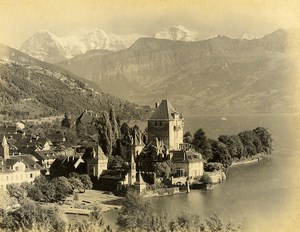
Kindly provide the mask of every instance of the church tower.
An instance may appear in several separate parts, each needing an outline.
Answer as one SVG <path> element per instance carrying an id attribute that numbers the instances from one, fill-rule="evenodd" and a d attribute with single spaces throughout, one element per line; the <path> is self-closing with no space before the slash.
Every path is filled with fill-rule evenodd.
<path id="1" fill-rule="evenodd" d="M 9 157 L 9 146 L 7 142 L 6 136 L 4 134 L 3 136 L 0 148 L 0 154 L 4 159 L 8 159 Z"/>
<path id="2" fill-rule="evenodd" d="M 180 146 L 183 142 L 183 135 L 184 119 L 180 113 L 174 108 L 168 100 L 162 100 L 160 104 L 156 106 L 155 111 L 148 121 L 148 143 L 156 138 L 161 139 L 169 148 L 169 150 L 179 150 Z"/>

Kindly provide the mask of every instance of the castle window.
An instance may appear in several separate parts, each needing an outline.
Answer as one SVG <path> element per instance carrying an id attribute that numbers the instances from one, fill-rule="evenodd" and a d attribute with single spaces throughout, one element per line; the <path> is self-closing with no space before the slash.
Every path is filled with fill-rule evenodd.
<path id="1" fill-rule="evenodd" d="M 159 125 L 158 124 L 157 120 L 156 122 L 155 120 L 155 126 Z"/>
<path id="2" fill-rule="evenodd" d="M 160 120 L 159 125 L 162 126 L 162 121 L 161 122 Z"/>

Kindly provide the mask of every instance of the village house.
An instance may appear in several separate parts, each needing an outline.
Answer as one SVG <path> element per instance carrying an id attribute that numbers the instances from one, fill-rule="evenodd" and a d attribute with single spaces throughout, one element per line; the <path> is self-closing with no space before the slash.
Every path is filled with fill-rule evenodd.
<path id="1" fill-rule="evenodd" d="M 201 154 L 193 150 L 180 150 L 176 151 L 173 151 L 173 152 L 171 160 L 173 164 L 173 167 L 176 172 L 176 177 L 187 177 L 191 180 L 196 179 L 198 179 L 203 175 L 204 171 L 204 162 L 202 158 Z"/>
<path id="2" fill-rule="evenodd" d="M 36 177 L 40 176 L 42 168 L 36 161 L 38 161 L 31 155 L 18 155 L 10 156 L 9 151 L 9 147 L 5 134 L 0 136 L 1 141 L 0 150 L 0 189 L 6 189 L 6 185 L 14 183 L 18 184 L 24 182 L 32 182 Z"/>

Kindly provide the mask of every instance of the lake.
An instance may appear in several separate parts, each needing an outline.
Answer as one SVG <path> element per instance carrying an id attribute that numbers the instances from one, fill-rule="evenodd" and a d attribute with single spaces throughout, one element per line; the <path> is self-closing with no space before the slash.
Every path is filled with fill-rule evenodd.
<path id="1" fill-rule="evenodd" d="M 235 223 L 242 224 L 245 231 L 299 231 L 300 223 L 300 151 L 298 144 L 300 140 L 300 117 L 295 115 L 211 115 L 202 115 L 198 116 L 185 116 L 185 131 L 189 131 L 193 133 L 199 128 L 203 128 L 208 137 L 216 139 L 221 134 L 235 134 L 241 131 L 253 129 L 259 126 L 266 127 L 272 133 L 274 140 L 273 144 L 274 150 L 273 154 L 265 158 L 260 162 L 251 164 L 238 166 L 230 168 L 227 180 L 220 184 L 215 186 L 212 191 L 198 190 L 194 190 L 187 194 L 183 194 L 167 197 L 160 197 L 148 199 L 149 203 L 153 205 L 158 212 L 162 211 L 167 212 L 169 216 L 174 216 L 180 212 L 185 211 L 203 216 L 204 218 L 216 213 L 225 221 L 233 220 Z M 116 216 L 116 212 L 109 212 L 105 217 L 108 221 L 112 222 Z"/>

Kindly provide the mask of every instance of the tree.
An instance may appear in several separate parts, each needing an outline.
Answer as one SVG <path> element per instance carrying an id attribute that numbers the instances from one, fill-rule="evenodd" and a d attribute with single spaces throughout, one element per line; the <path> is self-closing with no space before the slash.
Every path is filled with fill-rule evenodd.
<path id="1" fill-rule="evenodd" d="M 76 123 L 76 133 L 78 138 L 83 138 L 85 136 L 87 129 L 85 125 L 79 121 Z"/>
<path id="2" fill-rule="evenodd" d="M 119 125 L 116 119 L 114 110 L 111 108 L 109 112 L 109 119 L 111 124 L 113 137 L 112 143 L 113 142 L 112 146 L 114 147 L 116 144 L 117 139 L 119 139 L 120 135 L 120 130 Z"/>
<path id="3" fill-rule="evenodd" d="M 262 145 L 259 138 L 258 137 L 254 131 L 247 130 L 240 133 L 237 135 L 241 138 L 240 139 L 244 146 L 244 152 L 245 156 L 253 156 L 262 151 Z"/>
<path id="4" fill-rule="evenodd" d="M 229 167 L 231 165 L 232 161 L 231 155 L 230 157 L 227 147 L 226 146 L 226 145 L 221 142 L 216 141 L 211 139 L 209 139 L 209 143 L 210 141 L 213 157 L 213 159 L 211 159 L 215 162 L 219 162 L 222 163 L 225 168 Z"/>
<path id="5" fill-rule="evenodd" d="M 80 180 L 79 178 L 71 177 L 70 179 L 69 177 L 69 182 L 71 186 L 72 190 L 72 191 L 76 190 L 80 191 L 85 189 L 83 184 Z"/>
<path id="6" fill-rule="evenodd" d="M 32 189 L 28 192 L 28 197 L 36 201 L 49 202 L 56 202 L 56 190 L 54 184 L 50 181 L 44 176 L 40 176 L 36 178 L 35 179 L 33 183 L 34 184 Z"/>
<path id="7" fill-rule="evenodd" d="M 136 193 L 132 191 L 128 191 L 126 196 L 123 201 L 122 207 L 118 215 L 116 225 L 117 223 L 117 225 L 121 231 L 154 231 L 152 227 L 152 219 L 154 214 L 153 210 L 149 204 L 148 204 Z"/>
<path id="8" fill-rule="evenodd" d="M 186 132 L 183 136 L 183 142 L 185 143 L 192 144 L 193 142 L 193 138 L 190 132 Z"/>
<path id="9" fill-rule="evenodd" d="M 81 174 L 83 175 L 79 175 L 79 178 L 83 185 L 84 189 L 91 189 L 93 186 L 93 184 L 89 175 L 85 174 Z"/>
<path id="10" fill-rule="evenodd" d="M 120 131 L 122 135 L 129 134 L 130 128 L 126 122 L 124 122 L 121 126 Z"/>
<path id="11" fill-rule="evenodd" d="M 161 177 L 168 178 L 170 176 L 172 169 L 172 165 L 171 161 L 167 161 L 163 162 L 158 162 L 154 164 L 154 172 L 155 172 L 157 177 Z"/>
<path id="12" fill-rule="evenodd" d="M 257 128 L 253 130 L 253 131 L 259 139 L 262 145 L 262 149 L 264 153 L 270 154 L 272 151 L 272 141 L 273 141 L 271 133 L 265 128 L 261 127 L 257 127 Z"/>
<path id="13" fill-rule="evenodd" d="M 196 150 L 197 151 L 201 153 L 203 158 L 208 161 L 212 159 L 212 153 L 211 146 L 205 133 L 203 130 L 204 129 L 200 129 L 195 132 L 193 142 L 192 142 L 194 147 Z"/>
<path id="14" fill-rule="evenodd" d="M 235 140 L 230 136 L 226 135 L 221 135 L 218 137 L 218 141 L 226 145 L 226 146 L 231 157 L 234 158 L 238 156 L 238 148 L 237 148 Z"/>
<path id="15" fill-rule="evenodd" d="M 201 178 L 201 181 L 206 184 L 212 184 L 212 179 L 209 175 L 205 173 Z"/>
<path id="16" fill-rule="evenodd" d="M 67 113 L 66 114 L 65 112 L 64 117 L 61 123 L 61 127 L 68 128 L 72 127 L 71 126 L 71 122 L 69 117 Z"/>
<path id="17" fill-rule="evenodd" d="M 78 141 L 78 137 L 75 130 L 72 128 L 68 128 L 70 129 L 67 129 L 65 134 L 66 140 L 67 141 L 69 145 L 76 145 Z"/>
<path id="18" fill-rule="evenodd" d="M 26 231 L 30 230 L 41 231 L 65 231 L 66 227 L 67 220 L 63 213 L 60 212 L 57 207 L 47 206 L 42 206 L 38 205 L 32 201 L 26 200 L 17 210 L 10 212 L 5 216 L 3 221 L 1 224 L 1 228 L 6 229 L 13 231 Z"/>
<path id="19" fill-rule="evenodd" d="M 10 197 L 14 198 L 20 203 L 21 203 L 26 199 L 27 195 L 27 191 L 23 188 L 16 184 L 10 184 L 6 186 L 7 191 Z"/>
<path id="20" fill-rule="evenodd" d="M 110 156 L 108 159 L 108 169 L 112 169 L 116 170 L 121 169 L 124 167 L 124 161 L 121 156 L 115 155 L 117 156 Z"/>
<path id="21" fill-rule="evenodd" d="M 70 183 L 66 177 L 61 176 L 61 177 L 56 178 L 52 180 L 53 186 L 54 184 L 55 192 L 55 200 L 58 201 L 64 201 L 67 196 L 72 192 L 72 187 Z"/>
<path id="22" fill-rule="evenodd" d="M 99 136 L 99 143 L 103 151 L 108 157 L 111 156 L 113 148 L 113 144 L 114 145 L 116 141 L 114 141 L 114 136 L 111 123 L 110 124 L 109 116 L 107 112 L 103 112 L 97 121 L 97 129 Z"/>

